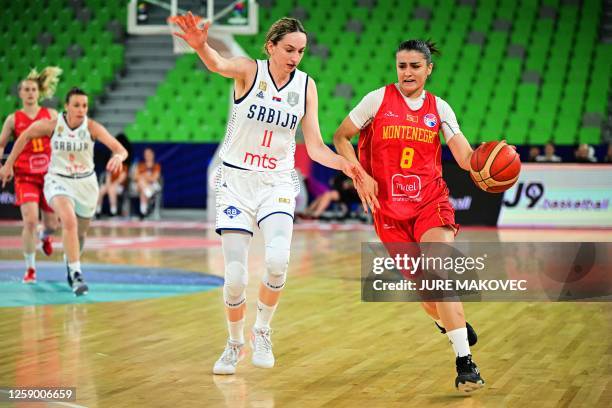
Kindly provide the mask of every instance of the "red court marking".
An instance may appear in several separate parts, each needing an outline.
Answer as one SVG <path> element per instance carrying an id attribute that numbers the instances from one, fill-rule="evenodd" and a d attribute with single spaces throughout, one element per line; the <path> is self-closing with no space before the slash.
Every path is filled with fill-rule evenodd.
<path id="1" fill-rule="evenodd" d="M 91 237 L 86 240 L 86 249 L 125 249 L 129 250 L 152 249 L 168 250 L 187 249 L 197 249 L 215 247 L 221 245 L 221 241 L 194 237 L 156 236 L 150 236 L 148 237 Z M 0 248 L 7 249 L 20 249 L 22 246 L 20 237 L 0 237 Z M 61 241 L 56 238 L 53 243 L 53 248 L 62 248 Z"/>

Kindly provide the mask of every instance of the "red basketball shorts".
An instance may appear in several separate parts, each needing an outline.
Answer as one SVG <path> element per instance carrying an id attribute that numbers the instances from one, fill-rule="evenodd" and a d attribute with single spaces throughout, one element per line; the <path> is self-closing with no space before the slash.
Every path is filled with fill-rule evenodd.
<path id="1" fill-rule="evenodd" d="M 413 219 L 399 220 L 385 216 L 379 212 L 374 213 L 374 223 L 376 232 L 378 236 L 383 243 L 404 242 L 420 242 L 424 233 L 430 229 L 443 226 L 449 226 L 457 233 L 459 225 L 455 223 L 454 210 L 447 199 L 446 201 L 432 202 L 424 206 Z"/>
<path id="2" fill-rule="evenodd" d="M 15 175 L 15 194 L 16 200 L 15 204 L 18 206 L 28 202 L 33 202 L 38 203 L 41 209 L 46 212 L 53 212 L 53 209 L 49 205 L 46 200 L 43 193 L 44 179 L 44 174 L 39 175 L 29 175 L 25 176 L 19 175 Z"/>
<path id="3" fill-rule="evenodd" d="M 421 256 L 421 249 L 418 244 L 426 231 L 435 227 L 448 226 L 452 228 L 456 235 L 459 225 L 455 223 L 454 210 L 448 201 L 432 202 L 424 206 L 413 219 L 399 220 L 385 216 L 378 212 L 374 214 L 374 222 L 376 233 L 384 245 L 390 257 L 394 258 L 398 256 L 402 257 L 406 256 L 414 258 Z M 409 272 L 402 270 L 401 272 L 405 279 L 419 279 L 422 275 L 422 269 L 408 273 Z M 414 242 L 414 246 L 409 244 Z"/>

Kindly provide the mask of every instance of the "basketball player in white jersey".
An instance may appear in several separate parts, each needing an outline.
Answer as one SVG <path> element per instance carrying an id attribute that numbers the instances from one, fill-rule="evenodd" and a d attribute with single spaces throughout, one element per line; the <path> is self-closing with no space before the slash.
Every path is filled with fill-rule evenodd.
<path id="1" fill-rule="evenodd" d="M 223 161 L 217 181 L 216 231 L 221 234 L 225 263 L 225 281 L 223 294 L 228 322 L 229 337 L 225 350 L 212 369 L 215 374 L 234 374 L 238 363 L 244 355 L 244 323 L 247 280 L 247 255 L 255 224 L 262 230 L 265 243 L 265 257 L 266 269 L 259 290 L 256 321 L 251 333 L 252 363 L 260 368 L 272 368 L 275 362 L 272 350 L 270 322 L 285 283 L 290 251 L 296 195 L 299 191 L 297 176 L 294 170 L 295 134 L 297 127 L 301 122 L 308 153 L 312 159 L 326 166 L 341 170 L 349 176 L 361 179 L 356 166 L 334 153 L 323 143 L 318 122 L 318 101 L 315 83 L 307 74 L 297 69 L 308 39 L 300 21 L 290 18 L 283 18 L 274 23 L 268 31 L 264 49 L 269 58 L 265 60 L 254 60 L 244 57 L 224 58 L 207 44 L 209 22 L 200 28 L 195 17 L 189 13 L 176 21 L 183 32 L 174 34 L 186 41 L 198 54 L 209 70 L 234 80 L 234 104 L 220 156 Z"/>
<path id="2" fill-rule="evenodd" d="M 61 220 L 63 244 L 67 266 L 67 280 L 75 295 L 79 296 L 89 292 L 83 277 L 80 264 L 80 257 L 89 223 L 95 212 L 98 194 L 98 182 L 94 171 L 93 152 L 94 141 L 98 140 L 108 147 L 113 153 L 105 169 L 112 173 L 119 171 L 123 162 L 127 157 L 127 152 L 119 142 L 100 124 L 87 118 L 88 98 L 86 92 L 74 87 L 67 94 L 64 114 L 59 114 L 57 119 L 37 121 L 28 128 L 16 142 L 5 164 L 0 171 L 0 177 L 3 187 L 13 175 L 13 166 L 19 154 L 30 140 L 39 136 L 51 134 L 51 154 L 49 167 L 44 183 L 44 193 L 46 199 Z"/>

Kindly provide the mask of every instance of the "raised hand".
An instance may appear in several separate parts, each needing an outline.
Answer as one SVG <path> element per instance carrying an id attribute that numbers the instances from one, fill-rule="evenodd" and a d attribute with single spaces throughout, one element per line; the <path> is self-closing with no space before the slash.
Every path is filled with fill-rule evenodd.
<path id="1" fill-rule="evenodd" d="M 207 41 L 209 28 L 211 24 L 210 22 L 206 22 L 203 28 L 199 28 L 197 25 L 201 18 L 194 16 L 190 11 L 185 15 L 175 17 L 175 21 L 184 33 L 175 32 L 172 34 L 184 40 L 189 46 L 195 50 L 201 49 Z"/>

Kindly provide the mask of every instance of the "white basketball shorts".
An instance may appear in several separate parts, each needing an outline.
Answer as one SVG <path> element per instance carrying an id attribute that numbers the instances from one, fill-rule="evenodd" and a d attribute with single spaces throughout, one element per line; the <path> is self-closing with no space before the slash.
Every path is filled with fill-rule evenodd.
<path id="1" fill-rule="evenodd" d="M 98 198 L 99 190 L 96 174 L 93 171 L 91 175 L 81 178 L 76 178 L 66 177 L 50 173 L 46 173 L 43 190 L 46 200 L 50 205 L 54 196 L 65 196 L 71 199 L 73 203 L 76 215 L 81 218 L 92 218 L 95 213 Z"/>
<path id="2" fill-rule="evenodd" d="M 294 217 L 295 199 L 300 190 L 299 181 L 295 171 L 291 170 L 276 172 L 263 172 L 239 169 L 224 165 L 220 165 L 215 176 L 216 204 L 216 220 L 215 225 L 216 231 L 219 235 L 224 231 L 244 231 L 253 234 L 255 222 L 258 226 L 262 220 L 273 214 L 279 213 L 286 214 L 292 218 Z"/>

